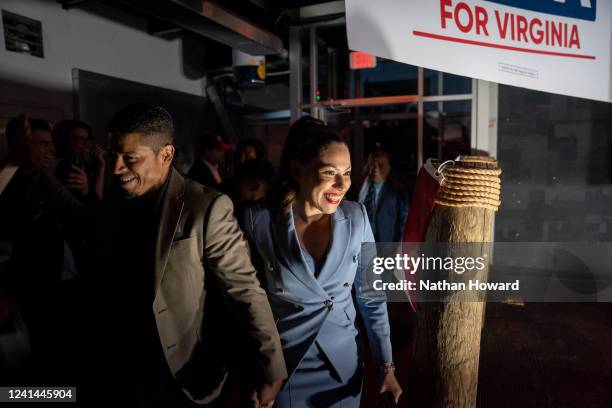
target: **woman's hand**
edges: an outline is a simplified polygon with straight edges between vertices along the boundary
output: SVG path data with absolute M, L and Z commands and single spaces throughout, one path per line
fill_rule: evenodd
M 391 392 L 396 403 L 397 403 L 402 393 L 402 390 L 395 376 L 394 369 L 395 368 L 383 366 L 381 369 L 380 378 L 380 386 L 379 393 L 382 394 L 386 392 Z
M 84 170 L 77 166 L 73 165 L 71 168 L 70 173 L 67 180 L 67 187 L 77 190 L 84 196 L 88 196 L 89 190 L 88 177 Z

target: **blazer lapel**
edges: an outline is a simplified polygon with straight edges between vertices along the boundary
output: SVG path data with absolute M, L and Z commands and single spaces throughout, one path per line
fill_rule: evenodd
M 273 241 L 276 247 L 276 253 L 280 261 L 284 263 L 288 270 L 310 290 L 315 294 L 327 299 L 327 294 L 319 284 L 312 273 L 306 268 L 305 263 L 295 229 L 292 209 L 280 215 L 277 215 L 272 224 Z
M 156 243 L 155 260 L 155 294 L 156 294 L 162 281 L 170 250 L 184 206 L 184 196 L 185 182 L 182 176 L 176 170 L 172 169 L 169 175 L 170 178 L 169 183 L 161 204 L 161 212 Z
M 351 224 L 340 206 L 339 206 L 333 216 L 332 233 L 331 242 L 325 260 L 318 277 L 318 282 L 325 282 L 338 268 L 344 259 L 350 240 L 351 234 Z

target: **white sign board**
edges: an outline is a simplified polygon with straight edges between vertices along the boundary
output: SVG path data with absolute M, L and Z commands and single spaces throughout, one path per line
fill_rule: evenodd
M 548 92 L 612 102 L 612 0 L 346 0 L 347 27 L 349 48 L 405 63 L 450 73 Z

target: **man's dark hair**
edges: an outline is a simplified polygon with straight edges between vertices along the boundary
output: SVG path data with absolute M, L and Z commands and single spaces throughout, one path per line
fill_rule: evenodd
M 31 129 L 34 131 L 38 130 L 51 132 L 53 128 L 50 122 L 46 120 L 42 119 L 31 118 L 33 119 L 29 119 Z
M 109 132 L 112 138 L 120 138 L 129 133 L 140 133 L 144 135 L 143 143 L 150 147 L 156 153 L 165 146 L 172 144 L 173 140 L 173 122 L 172 117 L 167 110 L 161 107 L 149 104 L 136 104 L 127 107 L 119 111 L 111 120 L 109 124 Z
M 265 159 L 252 159 L 245 162 L 236 169 L 235 178 L 236 183 L 240 183 L 242 181 L 256 181 L 264 184 L 266 188 L 270 188 L 274 182 L 275 178 L 275 169 L 271 162 Z
M 257 159 L 267 159 L 267 151 L 265 147 L 262 142 L 257 139 L 252 137 L 248 137 L 248 138 L 240 140 L 237 145 L 235 150 L 235 154 L 239 153 L 241 149 L 247 146 L 251 146 L 254 150 Z M 234 159 L 237 160 L 237 158 Z
M 390 162 L 391 156 L 390 158 L 390 154 L 388 151 L 378 148 L 369 153 L 369 157 L 370 156 L 373 158 L 382 157 L 386 157 L 389 162 Z
M 74 120 L 64 120 L 56 124 L 53 130 L 53 141 L 56 154 L 61 158 L 65 158 L 67 155 L 67 151 L 70 140 L 70 134 L 75 129 L 84 129 L 87 133 L 89 139 L 93 140 L 93 129 L 86 123 L 79 120 Z
M 207 150 L 214 150 L 220 142 L 220 136 L 217 132 L 211 131 L 204 131 L 197 141 L 197 147 L 200 152 L 203 152 Z
M 20 121 L 21 122 L 19 118 L 12 118 L 7 124 L 5 131 L 7 142 L 9 149 L 15 145 L 17 137 L 19 136 L 22 130 Z M 29 118 L 28 120 L 32 132 L 37 131 L 35 130 L 52 132 L 52 127 L 49 121 L 41 119 Z

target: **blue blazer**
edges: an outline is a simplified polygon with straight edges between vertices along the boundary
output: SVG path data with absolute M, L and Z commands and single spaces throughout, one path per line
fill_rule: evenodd
M 374 361 L 378 365 L 392 361 L 389 324 L 385 300 L 364 295 L 360 288 L 361 242 L 375 242 L 364 206 L 354 202 L 343 201 L 332 217 L 332 235 L 329 249 L 318 277 L 307 266 L 297 237 L 292 210 L 272 217 L 268 209 L 257 207 L 248 209 L 245 215 L 245 233 L 263 260 L 263 266 L 260 271 L 277 324 L 289 377 L 293 373 L 309 348 L 316 341 L 344 382 L 354 375 L 359 360 L 355 320 L 356 312 L 350 289 L 355 285 L 357 305 L 364 320 Z

